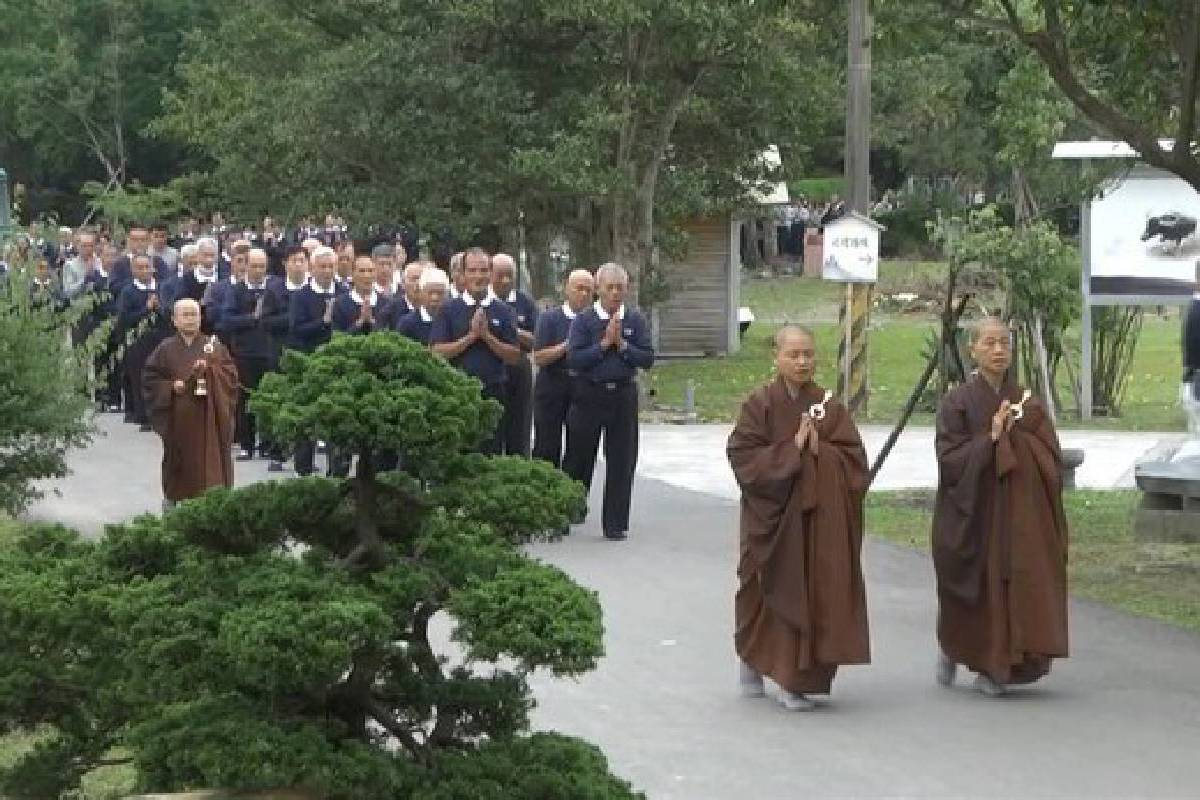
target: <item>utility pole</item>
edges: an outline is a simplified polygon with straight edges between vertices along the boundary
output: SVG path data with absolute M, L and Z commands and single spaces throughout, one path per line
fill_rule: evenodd
M 870 165 L 869 161 L 871 104 L 871 29 L 870 0 L 849 0 L 848 53 L 845 152 L 845 182 L 848 194 L 846 204 L 849 211 L 868 216 L 870 208 Z M 843 333 L 840 364 L 842 396 L 852 413 L 866 412 L 869 393 L 867 335 L 873 285 L 848 282 L 846 289 L 846 302 L 843 312 Z

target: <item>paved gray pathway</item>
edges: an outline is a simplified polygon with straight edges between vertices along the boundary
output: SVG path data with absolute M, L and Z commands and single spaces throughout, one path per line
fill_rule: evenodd
M 731 632 L 737 505 L 723 490 L 691 491 L 651 477 L 663 469 L 678 483 L 718 483 L 722 437 L 717 429 L 650 430 L 642 440 L 648 468 L 636 485 L 631 540 L 619 544 L 603 541 L 593 520 L 562 542 L 537 546 L 534 552 L 599 591 L 605 610 L 607 656 L 596 671 L 574 681 L 536 677 L 536 725 L 586 737 L 604 747 L 614 768 L 655 800 L 791 800 L 795 798 L 1200 798 L 1200 637 L 1085 603 L 1072 604 L 1073 658 L 1061 663 L 1044 682 L 1000 700 L 935 687 L 932 680 L 934 605 L 931 564 L 925 555 L 871 540 L 865 555 L 875 663 L 842 671 L 828 705 L 812 714 L 787 713 L 770 699 L 744 700 L 735 693 Z M 63 495 L 41 503 L 34 512 L 88 529 L 158 507 L 158 441 L 105 418 L 110 435 L 71 459 L 77 474 L 59 483 Z M 239 483 L 266 475 L 260 461 L 239 472 Z M 670 461 L 710 464 L 684 476 Z M 1128 441 L 1116 443 L 1126 462 L 1136 456 Z M 683 454 L 665 451 L 681 444 L 691 444 Z

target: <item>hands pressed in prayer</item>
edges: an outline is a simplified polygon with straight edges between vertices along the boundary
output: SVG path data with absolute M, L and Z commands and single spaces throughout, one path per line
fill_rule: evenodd
M 323 319 L 324 324 L 328 325 L 332 324 L 332 315 L 334 300 L 331 298 L 326 301 L 326 307 Z
M 618 348 L 621 342 L 620 321 L 614 314 L 610 319 L 606 328 L 604 336 L 601 342 L 602 349 Z
M 993 442 L 997 441 L 1001 435 L 1011 429 L 1014 420 L 1010 414 L 1010 400 L 1004 399 L 992 420 L 990 435 Z
M 261 319 L 263 312 L 263 307 L 265 295 L 260 295 L 256 303 L 254 311 L 254 317 L 257 321 L 257 319 Z
M 487 329 L 487 318 L 482 308 L 477 308 L 471 320 L 470 333 L 477 339 L 481 338 Z

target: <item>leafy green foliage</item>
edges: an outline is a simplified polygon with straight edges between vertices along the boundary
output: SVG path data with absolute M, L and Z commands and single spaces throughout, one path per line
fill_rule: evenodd
M 0 283 L 0 510 L 16 515 L 41 495 L 34 482 L 66 475 L 66 452 L 71 448 L 84 446 L 91 438 L 90 404 L 87 394 L 87 348 L 73 349 L 65 333 L 80 313 L 64 314 L 51 301 L 32 293 L 30 273 L 14 268 Z
M 331 798 L 447 797 L 445 786 L 469 796 L 631 798 L 629 787 L 609 775 L 598 752 L 567 739 L 526 735 L 532 703 L 525 677 L 536 668 L 571 676 L 592 668 L 603 651 L 599 599 L 564 573 L 529 557 L 517 544 L 545 526 L 558 526 L 582 500 L 580 487 L 547 465 L 469 454 L 496 411 L 477 385 L 425 350 L 382 333 L 354 339 L 339 337 L 309 356 L 293 357 L 252 402 L 276 431 L 319 436 L 360 456 L 356 473 L 345 481 L 312 478 L 209 491 L 159 518 L 147 515 L 111 528 L 96 542 L 57 526 L 33 525 L 0 544 L 0 732 L 22 729 L 46 731 L 35 747 L 0 775 L 0 786 L 13 797 L 56 798 L 112 753 L 128 754 L 141 789 L 161 791 L 203 786 L 227 789 L 303 788 Z M 377 474 L 369 455 L 385 448 L 402 453 L 402 470 Z M 447 620 L 451 644 L 435 648 L 434 618 Z M 321 385 L 344 407 L 330 405 Z
M 283 441 L 310 439 L 339 442 L 357 450 L 384 451 L 399 443 L 409 473 L 426 478 L 438 474 L 445 460 L 478 444 L 498 423 L 502 410 L 498 402 L 480 397 L 479 383 L 440 359 L 427 358 L 423 347 L 404 337 L 385 334 L 374 336 L 337 336 L 316 355 L 287 351 L 279 372 L 265 375 L 250 406 L 272 433 Z

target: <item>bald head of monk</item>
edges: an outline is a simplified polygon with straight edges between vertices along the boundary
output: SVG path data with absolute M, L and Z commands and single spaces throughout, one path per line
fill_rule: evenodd
M 774 340 L 775 364 L 777 372 L 785 381 L 790 389 L 796 391 L 812 381 L 816 364 L 815 336 L 808 328 L 798 325 L 785 325 L 777 331 Z
M 201 322 L 201 309 L 198 302 L 190 298 L 185 298 L 177 301 L 174 305 L 172 318 L 175 329 L 187 340 L 194 338 L 199 333 Z
M 999 317 L 989 316 L 979 321 L 973 328 L 971 338 L 971 354 L 980 373 L 992 384 L 996 386 L 1003 382 L 1004 376 L 1010 366 L 1012 357 L 1011 346 L 1011 335 L 1008 325 Z
M 584 269 L 575 269 L 568 275 L 564 292 L 565 300 L 572 312 L 578 314 L 588 307 L 593 301 L 595 286 L 594 279 L 591 273 Z

